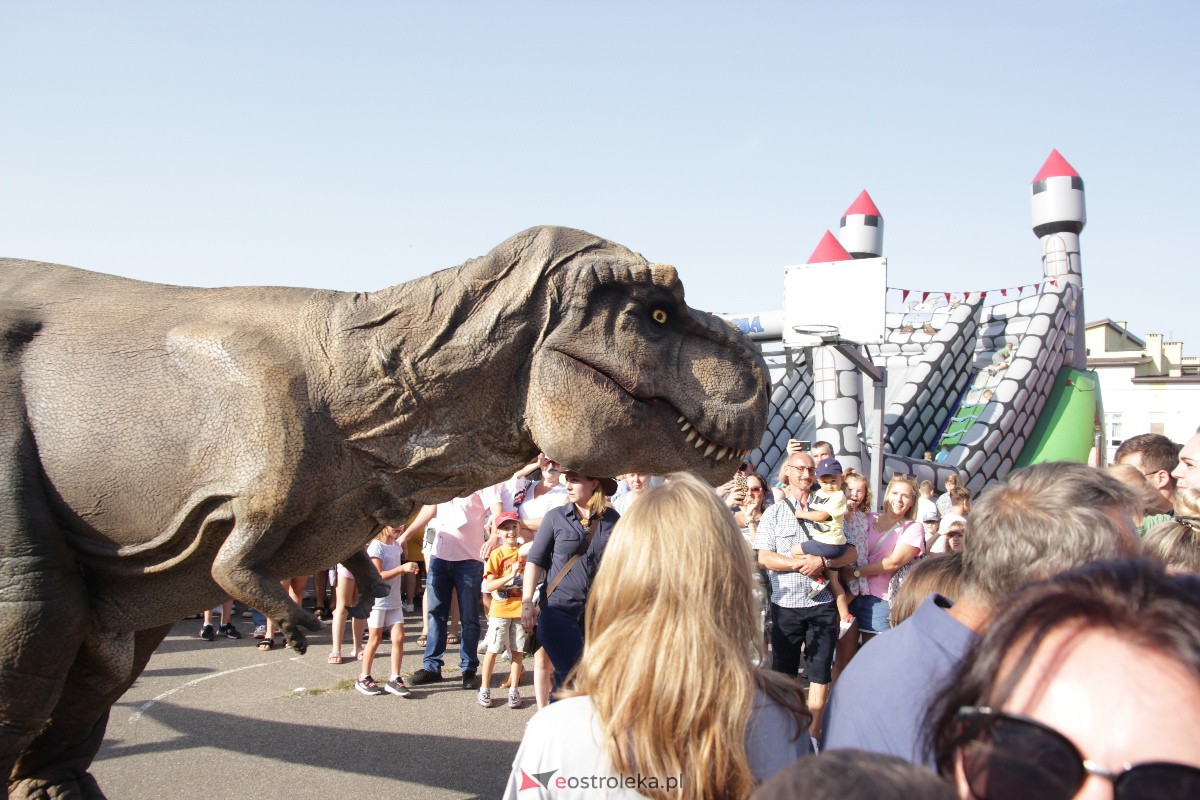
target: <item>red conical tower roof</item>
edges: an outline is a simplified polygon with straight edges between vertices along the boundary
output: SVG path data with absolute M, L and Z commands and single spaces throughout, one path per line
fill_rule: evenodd
M 1056 149 L 1052 149 L 1051 153 L 1031 183 L 1035 183 L 1052 177 L 1080 177 L 1074 169 Z
M 853 260 L 851 256 L 828 229 L 806 263 L 807 264 Z
M 855 215 L 857 214 L 874 216 L 878 217 L 882 216 L 865 189 L 864 189 L 852 204 L 846 211 L 843 216 Z

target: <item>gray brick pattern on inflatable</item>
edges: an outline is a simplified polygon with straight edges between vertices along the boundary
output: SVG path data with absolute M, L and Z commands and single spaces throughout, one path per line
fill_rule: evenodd
M 970 366 L 974 360 L 983 307 L 980 299 L 961 303 L 952 309 L 935 315 L 931 323 L 935 330 L 932 335 L 919 328 L 907 333 L 897 327 L 888 332 L 886 344 L 870 348 L 873 361 L 904 379 L 896 383 L 889 379 L 884 419 L 890 454 L 919 462 L 923 451 L 936 449 L 937 435 L 956 407 L 958 399 L 971 377 Z
M 982 324 L 982 338 L 990 339 L 976 354 L 975 366 L 981 368 L 990 363 L 990 355 L 1008 339 L 1017 342 L 1009 367 L 1002 371 L 991 402 L 950 453 L 947 462 L 957 465 L 966 478 L 966 485 L 975 491 L 1006 476 L 1021 453 L 1045 405 L 1060 370 L 1074 355 L 1073 316 L 1068 309 L 1077 306 L 1079 289 L 1072 283 L 1056 287 L 1044 286 L 1042 294 L 997 305 L 988 309 Z
M 749 457 L 757 466 L 760 474 L 772 486 L 785 457 L 787 441 L 792 438 L 815 440 L 814 410 L 813 375 L 808 366 L 806 358 L 797 354 L 796 360 L 790 367 L 780 358 L 767 358 L 772 376 L 772 392 L 767 427 L 760 445 Z
M 809 350 L 814 375 L 813 392 L 815 399 L 815 440 L 830 441 L 844 469 L 853 469 L 862 473 L 865 465 L 861 427 L 863 395 L 863 378 L 853 363 L 833 347 L 817 347 Z
M 866 348 L 873 362 L 905 378 L 886 389 L 884 421 L 888 442 L 884 476 L 902 473 L 933 481 L 940 490 L 947 475 L 958 471 L 975 492 L 1006 475 L 1024 448 L 1063 365 L 1073 363 L 1078 287 L 1062 281 L 1058 287 L 1045 285 L 1041 294 L 983 308 L 981 298 L 934 314 L 932 335 L 920 328 L 902 333 L 900 314 L 889 314 L 886 342 Z M 774 381 L 767 430 L 752 458 L 771 481 L 783 462 L 788 438 L 831 441 L 846 466 L 867 471 L 862 427 L 864 396 L 871 387 L 843 356 L 830 348 L 816 348 L 797 355 L 789 370 L 777 359 L 772 369 Z M 993 355 L 1009 341 L 1017 343 L 1008 367 L 1001 372 L 992 399 L 942 465 L 921 460 L 923 451 L 936 449 L 938 433 L 957 408 L 959 399 L 974 374 L 989 367 Z

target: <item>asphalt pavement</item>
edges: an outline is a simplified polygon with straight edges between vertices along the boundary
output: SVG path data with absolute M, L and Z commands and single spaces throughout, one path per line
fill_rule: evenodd
M 172 796 L 210 800 L 251 797 L 300 799 L 342 797 L 428 799 L 501 797 L 525 724 L 535 711 L 529 669 L 521 689 L 525 699 L 521 709 L 507 708 L 505 690 L 492 690 L 497 707 L 485 709 L 477 704 L 475 692 L 460 689 L 457 649 L 447 654 L 444 682 L 413 688 L 414 697 L 366 696 L 352 688 L 359 669 L 347 645 L 343 665 L 329 665 L 330 625 L 310 636 L 308 654 L 301 656 L 289 649 L 257 650 L 249 620 L 235 619 L 244 639 L 207 642 L 199 638 L 199 620 L 181 620 L 156 651 L 142 675 L 112 709 L 106 737 L 91 770 L 111 800 Z M 421 652 L 414 641 L 421 630 L 419 612 L 407 619 L 403 671 L 405 676 L 421 667 Z M 391 644 L 385 640 L 375 659 L 375 679 L 386 679 Z M 507 675 L 508 665 L 498 660 L 493 688 Z

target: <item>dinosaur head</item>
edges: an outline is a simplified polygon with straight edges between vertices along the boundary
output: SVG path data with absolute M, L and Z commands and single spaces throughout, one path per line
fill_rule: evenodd
M 770 381 L 765 362 L 747 337 L 723 319 L 687 307 L 683 288 L 673 267 L 652 263 L 623 247 L 579 231 L 557 228 L 531 230 L 534 244 L 554 254 L 545 261 L 543 290 L 536 295 L 544 305 L 545 330 L 532 353 L 524 419 L 537 448 L 556 460 L 591 475 L 612 475 L 632 471 L 660 474 L 676 470 L 694 471 L 714 482 L 725 479 L 748 452 L 759 445 L 767 419 Z

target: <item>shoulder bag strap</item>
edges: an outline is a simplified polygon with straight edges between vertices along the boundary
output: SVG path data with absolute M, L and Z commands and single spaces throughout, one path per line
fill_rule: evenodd
M 546 592 L 545 601 L 548 601 L 550 597 L 559 584 L 566 576 L 582 557 L 586 553 L 599 522 L 599 515 L 591 521 L 588 527 L 587 534 L 581 546 L 549 585 Z

